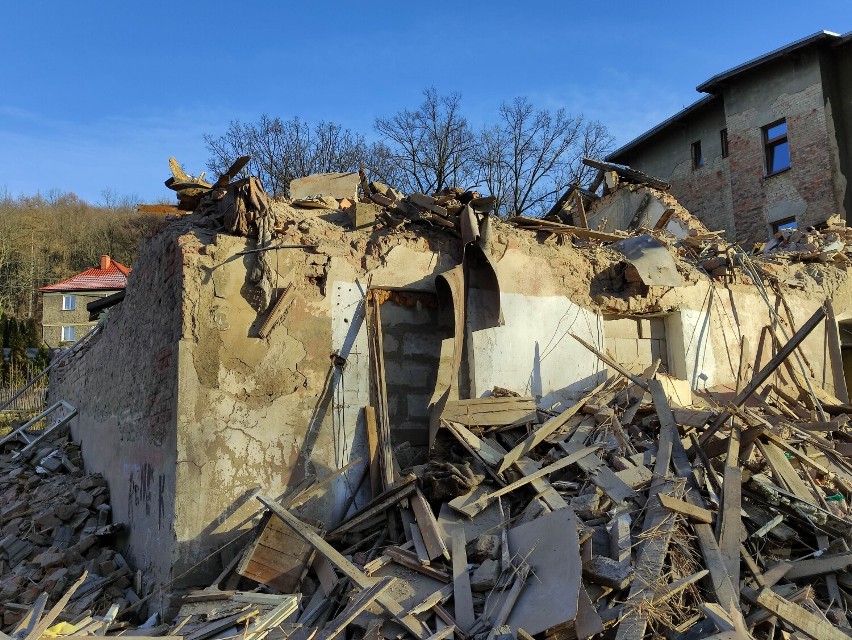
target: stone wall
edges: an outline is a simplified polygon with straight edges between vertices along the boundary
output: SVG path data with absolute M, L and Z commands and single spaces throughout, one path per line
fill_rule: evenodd
M 173 562 L 173 510 L 175 495 L 176 440 L 174 426 L 177 380 L 177 345 L 180 334 L 182 286 L 179 229 L 172 227 L 144 241 L 139 260 L 144 267 L 131 273 L 125 301 L 111 311 L 101 333 L 75 356 L 62 363 L 50 376 L 50 401 L 66 400 L 78 409 L 79 414 L 71 423 L 73 438 L 83 443 L 82 452 L 87 471 L 102 473 L 109 483 L 113 521 L 129 525 L 120 540 L 127 555 L 143 573 L 146 586 L 165 582 L 171 574 Z

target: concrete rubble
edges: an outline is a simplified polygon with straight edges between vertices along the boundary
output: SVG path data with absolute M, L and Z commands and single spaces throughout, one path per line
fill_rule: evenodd
M 852 601 L 852 462 L 851 408 L 840 365 L 840 341 L 824 331 L 834 379 L 820 382 L 809 336 L 835 313 L 826 292 L 845 290 L 848 229 L 833 219 L 824 230 L 783 232 L 759 254 L 746 252 L 692 218 L 666 191 L 668 185 L 628 168 L 587 159 L 598 175 L 587 190 L 573 184 L 544 218 L 494 219 L 494 198 L 463 189 L 404 195 L 359 173 L 360 194 L 350 193 L 353 174 L 306 178 L 294 202 L 274 202 L 253 178 L 235 180 L 243 158 L 214 184 L 176 173 L 170 185 L 195 212 L 174 222 L 176 236 L 216 288 L 211 321 L 227 332 L 238 317 L 223 307 L 229 285 L 205 260 L 229 263 L 240 256 L 246 286 L 256 288 L 251 340 L 283 340 L 282 328 L 313 303 L 305 287 L 331 296 L 329 270 L 339 263 L 372 279 L 355 297 L 367 338 L 351 351 L 306 354 L 315 361 L 331 360 L 328 378 L 362 375 L 367 402 L 349 405 L 363 430 L 363 446 L 324 471 L 291 477 L 281 492 L 264 479 L 283 470 L 251 468 L 256 483 L 238 505 L 249 512 L 224 543 L 152 592 L 173 588 L 176 599 L 165 618 L 153 617 L 138 629 L 144 596 L 131 568 L 97 531 L 111 523 L 105 481 L 83 472 L 78 447 L 65 432 L 25 460 L 3 461 L 0 605 L 7 634 L 21 638 L 116 634 L 201 640 L 224 638 L 367 639 L 393 638 L 505 640 L 592 638 L 844 638 L 852 636 L 847 610 Z M 607 319 L 607 338 L 570 326 L 560 334 L 595 374 L 582 378 L 569 399 L 494 379 L 464 390 L 458 382 L 474 345 L 462 329 L 469 321 L 494 328 L 510 313 L 496 255 L 513 247 L 526 253 L 524 286 L 538 287 L 545 278 L 530 265 L 555 264 L 566 295 Z M 701 385 L 669 363 L 656 317 L 673 309 L 672 292 L 701 284 L 709 298 L 722 285 L 772 317 L 760 346 L 739 338 L 730 384 Z M 427 311 L 446 324 L 429 415 L 414 429 L 424 441 L 399 436 L 407 393 L 393 369 L 403 336 L 381 320 L 393 305 Z M 451 264 L 429 280 L 438 300 L 397 286 L 390 254 L 423 245 L 444 247 Z M 89 348 L 58 368 L 53 393 L 73 392 L 72 378 Z M 73 581 L 87 575 L 49 620 L 41 617 Z M 811 305 L 797 323 L 786 301 L 800 294 Z M 307 368 L 284 382 L 294 392 L 309 385 Z M 199 335 L 208 329 L 190 312 L 184 334 Z M 181 580 L 201 566 L 211 577 L 202 584 Z M 311 452 L 297 451 L 288 466 L 307 468 Z M 315 192 L 329 182 L 346 193 Z M 197 291 L 184 306 L 207 304 Z M 284 280 L 278 261 L 287 261 L 292 276 Z M 233 402 L 228 421 L 239 421 L 239 404 Z M 228 234 L 250 239 L 241 251 Z M 344 490 L 325 509 L 335 486 Z M 813 266 L 805 278 L 799 260 Z M 199 400 L 194 411 L 214 410 Z

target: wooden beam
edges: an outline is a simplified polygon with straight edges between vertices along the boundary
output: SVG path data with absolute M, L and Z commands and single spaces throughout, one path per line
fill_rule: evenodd
M 381 493 L 382 487 L 382 468 L 379 461 L 378 446 L 379 448 L 378 435 L 378 431 L 375 408 L 371 406 L 365 406 L 364 411 L 368 450 L 368 460 L 370 476 L 371 492 L 371 497 L 375 498 Z
M 483 510 L 495 499 L 531 482 L 536 479 L 541 478 L 575 463 L 585 456 L 598 450 L 601 445 L 587 447 L 543 468 L 536 472 L 524 477 L 509 485 L 489 494 L 485 494 L 476 499 L 474 492 L 455 498 L 447 504 L 457 511 L 471 518 Z
M 437 521 L 431 508 L 422 493 L 419 489 L 415 489 L 414 493 L 410 500 L 411 505 L 416 521 L 416 526 L 419 528 L 430 560 L 440 557 L 450 560 L 449 551 L 444 543 L 439 531 Z
M 355 514 L 340 524 L 329 533 L 329 537 L 335 537 L 353 529 L 376 516 L 381 514 L 404 498 L 415 492 L 416 488 L 416 478 L 415 474 L 409 474 L 383 493 L 362 508 Z
M 528 455 L 532 450 L 566 423 L 572 417 L 580 411 L 585 403 L 605 387 L 606 382 L 600 384 L 580 399 L 572 406 L 558 415 L 551 418 L 541 425 L 520 443 L 503 456 L 497 469 L 497 473 L 503 473 L 516 461 L 522 457 Z
M 708 524 L 712 524 L 713 520 L 713 514 L 709 510 L 696 506 L 684 501 L 665 494 L 660 494 L 659 499 L 662 505 L 671 511 L 678 513 L 687 517 L 694 522 L 698 522 Z
M 834 395 L 843 403 L 848 404 L 850 400 L 847 387 L 843 365 L 842 356 L 842 349 L 838 324 L 834 312 L 831 300 L 826 300 L 826 318 L 827 322 L 826 333 L 828 343 L 834 390 Z
M 614 171 L 621 177 L 626 179 L 631 182 L 647 185 L 667 192 L 671 186 L 670 184 L 631 168 L 584 157 L 582 160 L 583 164 L 602 171 Z

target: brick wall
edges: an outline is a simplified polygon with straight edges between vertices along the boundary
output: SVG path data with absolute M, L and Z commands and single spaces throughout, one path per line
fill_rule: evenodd
M 786 212 L 796 216 L 799 227 L 820 223 L 836 212 L 831 157 L 827 138 L 826 119 L 821 84 L 817 83 L 797 92 L 781 94 L 760 107 L 755 106 L 738 111 L 734 105 L 728 115 L 731 173 L 731 190 L 734 207 L 737 238 L 741 241 L 763 241 L 769 236 L 771 218 L 787 217 Z M 764 151 L 761 127 L 781 118 L 786 118 L 791 162 L 789 170 L 770 176 L 764 176 Z M 760 85 L 749 87 L 748 92 L 760 91 Z

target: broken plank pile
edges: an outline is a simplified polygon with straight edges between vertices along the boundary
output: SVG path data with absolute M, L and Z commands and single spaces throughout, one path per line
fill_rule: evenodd
M 701 398 L 684 398 L 654 366 L 636 376 L 587 343 L 582 343 L 616 373 L 559 411 L 536 407 L 533 400 L 496 390 L 492 397 L 446 402 L 429 462 L 400 470 L 383 434 L 381 411 L 367 410 L 371 468 L 380 470 L 372 480 L 373 497 L 327 528 L 319 527 L 298 516 L 295 506 L 260 496 L 278 530 L 293 539 L 276 557 L 264 542 L 262 560 L 272 579 L 288 576 L 282 587 L 303 593 L 303 607 L 288 630 L 302 637 L 341 637 L 496 638 L 758 638 L 792 637 L 843 638 L 852 636 L 845 611 L 852 600 L 852 521 L 848 514 L 852 466 L 844 457 L 852 441 L 844 404 L 822 402 L 825 420 L 802 408 L 788 390 L 766 381 L 824 316 L 820 310 L 766 366 L 745 381 L 734 400 L 710 407 Z M 256 544 L 246 554 L 260 554 Z

